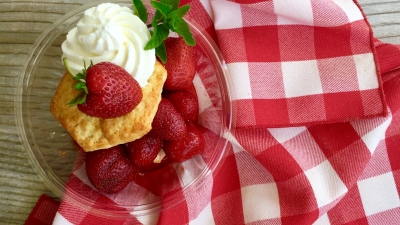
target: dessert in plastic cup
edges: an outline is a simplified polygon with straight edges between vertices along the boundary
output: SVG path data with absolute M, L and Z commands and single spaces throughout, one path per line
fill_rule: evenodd
M 211 173 L 217 172 L 226 152 L 228 142 L 223 136 L 230 132 L 232 114 L 226 72 L 222 58 L 216 46 L 208 36 L 190 18 L 185 17 L 196 41 L 194 49 L 196 61 L 196 73 L 193 81 L 193 85 L 199 104 L 199 111 L 197 122 L 205 128 L 201 131 L 206 131 L 204 152 L 182 163 L 161 163 L 161 169 L 155 170 L 127 185 L 125 189 L 115 194 L 107 195 L 120 207 L 111 207 L 92 198 L 98 194 L 98 190 L 91 185 L 86 176 L 83 158 L 66 131 L 48 110 L 49 104 L 57 88 L 61 78 L 65 73 L 65 69 L 60 59 L 62 54 L 60 46 L 69 30 L 73 29 L 81 18 L 84 11 L 101 3 L 97 1 L 83 6 L 69 13 L 55 23 L 39 37 L 29 54 L 23 69 L 16 96 L 16 110 L 20 133 L 32 163 L 47 185 L 52 190 L 56 196 L 67 198 L 82 207 L 90 208 L 94 212 L 107 217 L 120 216 L 126 216 L 127 211 L 135 215 L 144 215 L 159 210 L 162 202 L 162 209 L 171 207 L 180 202 L 186 197 L 194 193 L 211 177 Z M 78 179 L 84 180 L 85 187 L 76 187 L 65 183 Z M 131 1 L 114 1 L 120 5 L 131 8 Z M 179 189 L 185 193 L 173 193 Z M 158 186 L 153 185 L 156 178 Z

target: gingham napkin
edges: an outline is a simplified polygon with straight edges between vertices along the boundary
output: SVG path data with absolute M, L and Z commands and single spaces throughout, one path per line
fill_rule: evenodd
M 374 39 L 370 27 L 357 3 L 351 0 L 284 0 L 262 1 L 253 0 L 232 2 L 224 1 L 193 1 L 182 1 L 192 6 L 189 16 L 195 19 L 217 42 L 227 63 L 234 95 L 233 102 L 236 113 L 236 130 L 232 137 L 229 153 L 219 171 L 206 181 L 204 186 L 194 195 L 186 196 L 186 200 L 176 206 L 146 217 L 110 221 L 94 216 L 90 210 L 80 208 L 63 198 L 53 224 L 213 224 L 394 224 L 400 220 L 400 68 L 400 48 Z M 82 174 L 82 162 L 79 158 L 67 187 L 77 188 L 101 202 L 109 203 L 110 207 L 118 207 L 117 198 L 94 193 Z

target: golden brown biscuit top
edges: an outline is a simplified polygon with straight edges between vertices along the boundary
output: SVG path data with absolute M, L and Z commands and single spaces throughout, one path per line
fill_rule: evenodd
M 147 85 L 142 88 L 143 94 L 142 100 L 136 108 L 130 113 L 124 116 L 110 119 L 103 119 L 89 116 L 82 112 L 75 106 L 69 106 L 67 103 L 77 95 L 79 92 L 72 87 L 76 83 L 68 73 L 63 76 L 51 103 L 50 110 L 55 117 L 81 147 L 86 151 L 91 151 L 108 148 L 138 139 L 150 131 L 152 122 L 158 108 L 164 83 L 167 75 L 165 68 L 156 60 L 153 73 L 149 79 Z

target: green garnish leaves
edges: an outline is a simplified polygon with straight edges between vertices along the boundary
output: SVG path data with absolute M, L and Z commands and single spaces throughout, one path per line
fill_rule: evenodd
M 184 39 L 185 43 L 189 45 L 190 46 L 195 46 L 196 42 L 195 41 L 188 25 L 182 18 L 181 21 L 178 21 L 176 28 L 173 29 L 173 31 L 177 33 Z
M 161 2 L 152 0 L 150 3 L 156 10 L 156 11 L 160 12 L 163 18 L 165 18 L 170 14 L 172 10 L 172 6 L 169 5 Z
M 142 1 L 140 0 L 132 0 L 133 4 L 133 8 L 134 14 L 138 16 L 144 23 L 147 23 L 148 18 L 148 14 L 146 9 Z
M 68 64 L 68 59 L 63 57 L 63 61 L 66 68 L 68 72 L 76 83 L 73 87 L 77 90 L 80 91 L 71 101 L 67 103 L 70 106 L 79 105 L 77 104 L 82 104 L 86 101 L 86 97 L 89 92 L 88 91 L 86 84 L 86 75 L 87 69 L 89 69 L 92 65 L 93 67 L 93 63 L 92 60 L 88 68 L 86 68 L 86 64 L 84 60 L 84 69 L 80 72 L 74 76 Z
M 178 9 L 180 1 L 178 0 L 160 0 L 160 2 L 170 5 L 174 11 L 175 10 Z
M 166 51 L 165 54 L 162 52 L 161 53 L 163 54 L 157 54 L 161 52 L 157 51 L 157 49 L 162 45 L 164 45 L 164 40 L 168 37 L 169 33 L 169 29 L 163 24 L 158 24 L 154 22 L 152 23 L 154 30 L 152 33 L 151 31 L 152 35 L 149 41 L 144 48 L 146 50 L 152 49 L 155 48 L 156 50 L 156 54 L 162 61 L 164 64 L 166 61 Z M 164 47 L 164 52 L 165 50 L 165 45 Z
M 166 63 L 167 56 L 166 53 L 166 48 L 164 42 L 162 43 L 158 46 L 155 49 L 156 55 L 160 58 L 163 63 Z
M 189 11 L 190 7 L 189 5 L 185 5 L 175 10 L 168 14 L 167 19 L 173 18 L 171 19 L 177 18 L 181 18 Z
M 168 38 L 169 32 L 170 30 L 176 33 L 182 37 L 187 45 L 195 47 L 196 43 L 191 32 L 188 24 L 183 18 L 187 13 L 191 7 L 188 5 L 184 5 L 179 7 L 180 0 L 151 0 L 150 3 L 154 8 L 156 10 L 153 18 L 151 22 L 148 26 L 154 28 L 151 32 L 151 37 L 147 44 L 145 45 L 144 49 L 147 50 L 155 48 L 156 54 L 158 58 L 162 60 L 164 64 L 167 60 L 166 53 L 165 49 L 164 40 Z M 140 0 L 133 0 L 133 7 L 135 15 L 139 16 L 143 22 L 145 17 L 147 22 L 148 16 L 147 11 L 143 4 Z

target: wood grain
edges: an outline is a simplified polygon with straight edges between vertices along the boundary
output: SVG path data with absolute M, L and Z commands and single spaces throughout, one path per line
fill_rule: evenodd
M 38 1 L 18 0 L 3 0 L 0 4 L 0 224 L 23 224 L 37 201 L 40 195 L 44 193 L 54 197 L 34 170 L 18 134 L 14 112 L 14 95 L 19 74 L 27 52 L 41 32 L 63 15 L 86 1 L 82 0 L 42 0 Z M 400 44 L 400 0 L 358 0 L 368 18 L 376 37 L 386 42 Z

